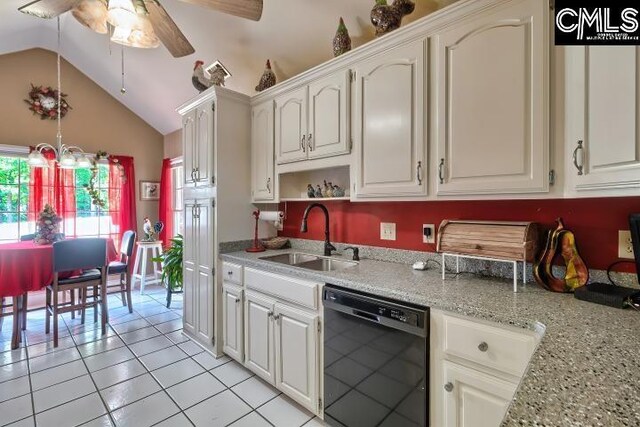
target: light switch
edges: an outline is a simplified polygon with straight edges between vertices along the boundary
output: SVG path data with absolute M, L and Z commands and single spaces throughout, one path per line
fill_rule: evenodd
M 394 223 L 380 223 L 380 239 L 383 240 L 391 240 L 395 241 L 396 239 L 396 224 Z

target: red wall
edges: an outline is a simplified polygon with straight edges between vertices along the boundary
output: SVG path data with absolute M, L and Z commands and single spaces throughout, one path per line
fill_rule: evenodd
M 640 197 L 619 198 L 469 201 L 385 202 L 359 202 L 337 201 L 323 202 L 330 212 L 330 229 L 332 241 L 336 242 L 435 252 L 435 245 L 422 243 L 421 224 L 435 224 L 437 228 L 443 219 L 502 220 L 507 221 L 534 221 L 550 228 L 557 217 L 562 217 L 566 227 L 574 232 L 581 257 L 590 268 L 605 269 L 617 259 L 618 230 L 628 230 L 628 214 L 640 212 Z M 318 240 L 324 240 L 324 217 L 321 211 L 315 208 L 309 216 L 307 233 L 300 233 L 300 225 L 303 213 L 310 202 L 287 202 L 287 218 L 281 236 Z M 380 240 L 380 222 L 396 222 L 397 241 Z M 635 271 L 632 264 L 622 264 L 619 271 Z

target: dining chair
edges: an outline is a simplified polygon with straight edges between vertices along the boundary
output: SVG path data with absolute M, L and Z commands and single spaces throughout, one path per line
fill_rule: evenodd
M 132 256 L 136 238 L 137 235 L 135 231 L 128 230 L 123 233 L 120 248 L 120 260 L 109 262 L 107 270 L 107 276 L 112 275 L 119 274 L 119 280 L 117 284 L 111 285 L 107 285 L 107 288 L 118 288 L 122 298 L 123 306 L 128 306 L 129 312 L 133 313 L 131 297 L 131 272 L 129 266 L 129 262 Z
M 97 322 L 98 308 L 100 306 L 102 334 L 106 334 L 107 309 L 106 286 L 107 270 L 106 251 L 107 243 L 105 238 L 84 238 L 60 241 L 53 243 L 53 262 L 54 276 L 53 283 L 46 287 L 46 314 L 45 333 L 50 333 L 50 317 L 53 317 L 54 348 L 58 346 L 58 326 L 59 314 L 67 312 L 73 312 L 78 309 L 82 310 L 82 324 L 84 321 L 86 308 L 94 307 L 94 323 Z M 76 305 L 75 301 L 63 302 L 59 301 L 59 293 L 69 290 L 74 294 L 75 289 L 79 290 L 81 295 Z M 61 272 L 79 271 L 80 273 L 69 278 L 59 278 Z M 88 292 L 92 287 L 92 295 Z

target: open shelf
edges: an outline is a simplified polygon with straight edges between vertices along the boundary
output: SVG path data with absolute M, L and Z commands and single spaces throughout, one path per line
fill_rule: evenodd
M 279 174 L 279 201 L 320 201 L 343 200 L 350 200 L 350 173 L 349 166 L 337 166 L 328 168 L 312 170 L 283 173 Z M 311 183 L 315 189 L 318 184 L 322 187 L 325 180 L 329 183 L 339 186 L 345 190 L 345 196 L 339 197 L 331 197 L 309 198 L 307 195 L 307 185 Z

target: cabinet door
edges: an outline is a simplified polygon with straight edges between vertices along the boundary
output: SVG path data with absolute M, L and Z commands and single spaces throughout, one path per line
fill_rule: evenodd
M 435 131 L 437 135 L 437 191 L 439 195 L 539 192 L 548 191 L 548 163 L 549 149 L 548 126 L 548 4 L 539 0 L 526 0 L 510 3 L 493 11 L 457 23 L 448 30 L 433 37 L 433 56 L 436 73 L 434 83 L 436 88 L 433 105 L 437 106 L 437 117 Z
M 307 159 L 307 144 L 306 140 L 307 120 L 307 88 L 306 86 L 280 96 L 275 99 L 275 139 L 277 159 L 278 164 Z
M 193 185 L 195 182 L 195 166 L 194 161 L 196 154 L 196 117 L 197 111 L 194 109 L 182 117 L 182 136 L 184 171 L 184 181 L 185 185 Z
M 245 295 L 245 363 L 246 367 L 271 384 L 275 384 L 275 364 L 273 322 L 275 300 L 252 292 L 247 291 Z
M 273 117 L 273 102 L 271 100 L 255 106 L 252 110 L 252 196 L 254 201 L 264 201 L 273 200 L 275 196 L 274 167 L 274 139 L 273 130 L 274 126 Z
M 197 272 L 197 220 L 195 216 L 195 200 L 185 200 L 184 205 L 184 218 L 183 257 L 183 325 L 185 332 L 192 336 L 196 336 L 196 326 L 197 308 L 196 303 L 197 283 L 198 279 Z
M 440 391 L 445 394 L 444 403 L 445 427 L 496 427 L 500 426 L 510 402 L 516 390 L 516 384 L 510 383 L 453 363 L 444 362 L 444 383 L 448 388 Z
M 215 259 L 213 247 L 214 242 L 215 222 L 215 209 L 212 205 L 212 199 L 198 199 L 196 203 L 197 239 L 197 270 L 198 278 L 196 298 L 195 304 L 197 305 L 196 332 L 196 338 L 204 345 L 210 347 L 213 345 L 214 332 L 214 317 L 215 297 L 214 292 L 215 286 L 214 271 Z
M 309 85 L 309 118 L 307 140 L 308 158 L 318 158 L 349 153 L 350 147 L 349 115 L 350 97 L 350 71 L 342 71 L 315 82 Z
M 215 172 L 214 167 L 214 149 L 215 145 L 214 138 L 214 122 L 215 116 L 214 107 L 215 103 L 211 102 L 197 109 L 197 142 L 196 140 L 197 150 L 196 157 L 193 162 L 196 169 L 195 173 L 198 185 L 211 185 L 215 184 L 214 176 Z
M 318 331 L 319 319 L 318 315 L 281 304 L 276 302 L 275 311 L 276 331 L 275 335 L 276 351 L 276 386 L 290 397 L 314 413 L 318 411 L 319 363 L 318 355 L 319 347 L 319 335 Z
M 566 80 L 567 84 L 567 135 L 566 166 L 568 180 L 572 188 L 576 190 L 620 189 L 640 187 L 640 134 L 638 124 L 640 120 L 640 48 L 636 46 L 573 46 L 567 48 Z M 581 146 L 577 141 L 584 141 Z
M 223 284 L 223 341 L 223 352 L 243 364 L 243 335 L 243 307 L 242 300 L 243 292 L 241 287 L 225 282 Z
M 356 163 L 356 192 L 358 197 L 426 196 L 425 129 L 426 125 L 425 108 L 425 42 L 421 40 L 387 52 L 363 63 L 356 68 L 356 129 L 355 133 L 357 158 Z

